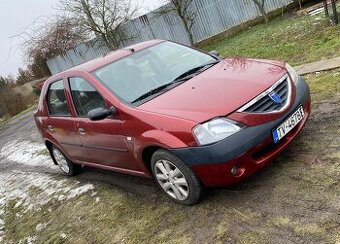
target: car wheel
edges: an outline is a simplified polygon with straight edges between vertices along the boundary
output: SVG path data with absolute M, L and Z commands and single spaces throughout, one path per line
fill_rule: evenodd
M 203 194 L 203 187 L 199 180 L 189 167 L 184 164 L 181 160 L 174 155 L 165 150 L 159 149 L 153 155 L 151 161 L 151 166 L 153 175 L 156 181 L 159 186 L 166 194 L 170 198 L 178 203 L 186 205 L 192 205 L 199 201 L 199 200 Z
M 81 171 L 81 165 L 75 164 L 64 155 L 56 146 L 52 145 L 51 150 L 51 155 L 53 160 L 59 167 L 63 173 L 69 176 L 72 176 L 80 173 Z

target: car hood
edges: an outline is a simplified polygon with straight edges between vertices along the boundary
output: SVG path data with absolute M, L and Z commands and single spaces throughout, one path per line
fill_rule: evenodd
M 228 115 L 244 105 L 277 81 L 287 72 L 284 66 L 284 63 L 275 61 L 235 58 L 233 59 L 226 59 L 220 62 L 191 79 L 139 106 L 138 109 L 150 112 L 173 116 L 197 122 L 203 122 L 215 117 Z

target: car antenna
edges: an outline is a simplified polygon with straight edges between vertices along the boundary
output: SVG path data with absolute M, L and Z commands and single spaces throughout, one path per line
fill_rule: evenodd
M 123 49 L 128 50 L 132 53 L 136 52 L 135 51 L 135 49 L 133 48 L 125 48 Z M 113 51 L 109 51 L 105 53 L 104 53 L 102 57 L 104 57 L 110 53 L 111 52 Z

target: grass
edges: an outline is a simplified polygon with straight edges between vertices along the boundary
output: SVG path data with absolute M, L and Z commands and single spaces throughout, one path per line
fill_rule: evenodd
M 340 69 L 305 76 L 310 86 L 313 102 L 313 113 L 302 134 L 275 162 L 250 179 L 234 187 L 223 189 L 211 190 L 203 202 L 193 207 L 181 206 L 168 201 L 159 193 L 147 192 L 143 195 L 126 193 L 114 185 L 102 183 L 95 185 L 96 195 L 84 194 L 75 199 L 60 201 L 56 199 L 44 205 L 38 210 L 25 211 L 13 201 L 7 205 L 5 213 L 5 243 L 15 243 L 32 238 L 37 243 L 209 243 L 279 243 L 296 242 L 317 243 L 336 243 L 340 241 L 338 221 L 335 213 L 339 211 L 338 206 L 340 188 L 339 184 L 340 172 L 340 146 L 338 136 L 339 120 L 325 117 L 337 111 L 340 101 Z M 328 114 L 323 106 L 328 106 L 331 100 L 334 104 Z M 32 189 L 31 195 L 37 195 L 38 189 Z
M 0 120 L 0 130 L 4 127 L 6 123 L 10 118 L 8 115 L 5 115 L 1 117 Z
M 340 96 L 340 69 L 334 69 L 336 70 L 332 70 L 320 73 L 320 72 L 313 74 L 306 75 L 305 77 L 308 81 L 312 94 L 312 98 L 317 101 L 323 101 L 333 96 L 337 97 Z
M 5 210 L 5 236 L 4 243 L 28 242 L 29 238 L 36 243 L 209 243 L 279 243 L 294 242 L 319 243 L 335 243 L 339 241 L 337 219 L 334 214 L 338 211 L 340 164 L 339 144 L 335 144 L 329 149 L 329 142 L 337 138 L 336 130 L 340 126 L 337 120 L 329 120 L 326 127 L 320 130 L 324 121 L 317 120 L 320 107 L 315 102 L 313 109 L 314 113 L 302 134 L 282 156 L 258 174 L 246 181 L 232 188 L 211 190 L 203 202 L 196 206 L 190 207 L 181 206 L 168 201 L 157 191 L 155 197 L 150 197 L 153 191 L 140 195 L 129 194 L 110 184 L 95 184 L 96 195 L 84 194 L 75 199 L 60 201 L 55 199 L 35 210 L 26 211 L 13 201 L 8 204 Z M 330 71 L 316 75 L 309 75 L 308 78 L 315 101 L 324 102 L 329 98 L 334 99 L 338 96 L 334 89 L 328 90 L 328 77 L 339 71 Z M 30 197 L 38 195 L 40 189 L 32 187 Z M 311 143 L 306 146 L 303 141 Z
M 322 13 L 316 16 L 304 16 L 298 17 L 294 16 L 286 17 L 279 17 L 268 23 L 255 26 L 237 34 L 232 36 L 227 36 L 222 40 L 211 41 L 210 43 L 199 46 L 207 51 L 214 50 L 219 51 L 222 56 L 229 57 L 246 57 L 270 59 L 287 61 L 293 65 L 298 65 L 311 62 L 318 61 L 322 59 L 330 58 L 340 56 L 340 26 L 331 26 Z
M 7 239 L 5 241 L 17 243 L 29 236 L 37 236 L 36 242 L 41 243 L 58 243 L 62 242 L 71 243 L 113 243 L 124 242 L 129 243 L 146 242 L 149 240 L 153 240 L 158 243 L 162 243 L 167 242 L 168 235 L 171 234 L 171 226 L 175 226 L 185 220 L 179 216 L 175 214 L 171 217 L 171 208 L 165 204 L 161 204 L 159 208 L 154 204 L 149 204 L 142 199 L 132 198 L 118 191 L 113 190 L 107 186 L 97 186 L 100 193 L 96 196 L 101 200 L 97 201 L 89 195 L 83 195 L 76 200 L 76 204 L 71 201 L 61 202 L 55 201 L 50 203 L 37 213 L 36 211 L 21 211 L 20 207 L 15 208 L 15 202 L 12 202 L 8 205 L 5 217 Z M 181 243 L 189 241 L 187 235 L 183 232 L 180 238 L 173 239 L 173 243 Z M 37 232 L 36 225 L 46 223 L 45 227 Z M 161 231 L 154 228 L 156 224 L 159 229 L 161 226 Z M 162 216 L 167 216 L 166 220 L 162 220 Z M 18 213 L 20 213 L 20 218 L 17 218 Z

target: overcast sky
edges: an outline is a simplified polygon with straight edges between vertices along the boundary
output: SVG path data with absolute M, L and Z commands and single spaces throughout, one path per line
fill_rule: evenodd
M 58 0 L 0 0 L 0 75 L 5 76 L 11 74 L 16 75 L 19 67 L 25 67 L 25 61 L 19 46 L 20 40 L 21 39 L 12 37 L 28 29 L 36 19 L 41 17 L 46 18 L 58 12 L 54 8 Z M 143 14 L 159 6 L 161 0 L 132 0 L 132 2 L 140 7 L 139 13 Z

